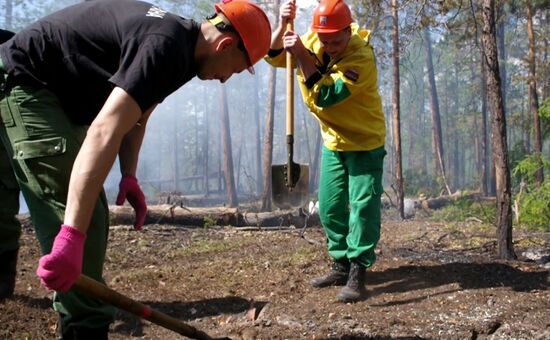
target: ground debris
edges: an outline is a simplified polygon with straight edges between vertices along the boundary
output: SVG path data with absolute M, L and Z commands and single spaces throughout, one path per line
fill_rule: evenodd
M 494 248 L 482 246 L 494 241 L 494 235 L 477 224 L 448 225 L 415 219 L 410 221 L 384 221 L 377 262 L 367 273 L 368 300 L 353 304 L 341 304 L 335 300 L 340 287 L 317 289 L 309 285 L 310 279 L 326 272 L 330 265 L 326 249 L 326 238 L 321 228 L 309 225 L 301 238 L 301 228 L 285 231 L 262 232 L 210 225 L 202 228 L 189 228 L 178 225 L 146 225 L 140 233 L 127 225 L 113 226 L 110 231 L 104 278 L 111 288 L 215 336 L 228 336 L 234 339 L 517 339 L 548 339 L 550 334 L 549 312 L 550 308 L 549 273 L 542 262 L 550 247 L 550 235 L 516 231 L 522 241 L 514 245 L 521 259 L 509 262 L 497 260 Z M 0 303 L 0 339 L 51 339 L 55 337 L 56 316 L 51 307 L 51 293 L 41 287 L 34 273 L 40 252 L 32 227 L 24 227 L 15 296 Z M 111 328 L 110 339 L 176 339 L 176 335 L 170 331 L 121 311 Z

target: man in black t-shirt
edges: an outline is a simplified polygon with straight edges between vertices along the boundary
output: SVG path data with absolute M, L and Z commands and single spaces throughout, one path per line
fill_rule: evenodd
M 223 83 L 233 74 L 247 69 L 253 73 L 253 64 L 262 59 L 269 49 L 271 34 L 270 24 L 264 12 L 256 5 L 244 0 L 224 0 L 215 6 L 215 14 L 202 23 L 180 17 L 149 3 L 131 0 L 96 0 L 77 4 L 45 17 L 18 33 L 0 47 L 0 138 L 0 155 L 10 157 L 11 167 L 27 203 L 44 256 L 40 259 L 37 274 L 45 287 L 54 290 L 54 308 L 60 315 L 63 336 L 67 338 L 106 338 L 114 313 L 111 307 L 71 289 L 81 272 L 101 282 L 108 228 L 108 208 L 102 185 L 118 154 L 122 175 L 117 205 L 128 200 L 136 212 L 135 228 L 140 229 L 144 223 L 146 211 L 145 199 L 135 176 L 138 156 L 148 118 L 157 104 L 196 75 L 200 79 L 216 79 Z M 17 230 L 8 231 L 0 224 L 0 254 L 18 244 Z M 0 219 L 10 215 L 13 211 L 0 210 Z M 0 197 L 0 206 L 4 206 L 6 197 Z
M 0 240 L 0 249 L 4 249 L 0 254 L 0 300 L 4 299 L 12 294 L 14 289 L 16 272 L 16 266 L 19 246 L 18 241 L 20 236 L 21 226 L 20 222 L 15 217 L 19 209 L 19 188 L 11 167 L 9 159 L 5 153 L 0 152 L 0 174 L 5 174 L 5 176 L 0 176 L 0 197 L 7 197 L 9 202 L 0 205 L 0 226 L 4 231 L 3 236 Z M 14 33 L 8 30 L 0 29 L 0 45 L 14 36 Z

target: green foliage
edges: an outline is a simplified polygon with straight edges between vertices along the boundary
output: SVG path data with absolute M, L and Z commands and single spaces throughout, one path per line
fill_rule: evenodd
M 416 197 L 421 193 L 427 196 L 436 196 L 439 194 L 438 189 L 439 185 L 433 175 L 427 173 L 426 169 L 412 168 L 411 169 L 407 169 L 403 172 L 404 186 L 405 196 L 409 196 Z
M 216 225 L 216 221 L 211 217 L 213 216 L 208 215 L 203 218 L 203 228 L 208 228 L 212 227 Z
M 523 160 L 519 161 L 513 169 L 512 174 L 514 178 L 522 180 L 525 184 L 528 190 L 533 190 L 536 186 L 536 173 L 540 168 L 541 165 L 546 172 L 550 170 L 550 161 L 546 157 L 538 155 L 527 155 Z
M 547 232 L 550 231 L 550 181 L 546 180 L 540 187 L 533 189 L 526 194 L 520 196 L 519 199 L 520 215 L 519 222 L 530 230 L 534 230 Z
M 548 121 L 550 121 L 550 98 L 546 98 L 548 99 L 545 99 L 541 106 L 539 108 L 539 115 L 541 119 Z
M 521 140 L 513 144 L 509 151 L 509 156 L 510 168 L 515 169 L 518 164 L 528 155 L 528 151 L 526 148 L 525 143 Z
M 521 187 L 515 189 L 516 193 L 515 198 L 519 205 L 519 222 L 530 230 L 550 231 L 550 182 L 548 174 L 550 170 L 550 162 L 547 158 L 536 155 L 528 155 L 525 159 L 521 160 L 513 170 L 512 174 L 517 182 L 520 182 Z M 541 186 L 537 186 L 535 174 L 542 164 L 542 165 L 547 178 Z
M 543 139 L 545 139 L 545 140 L 550 138 L 550 98 L 546 98 L 542 104 L 539 108 L 539 116 L 541 123 L 541 127 Z
M 480 219 L 484 224 L 494 224 L 496 215 L 496 207 L 493 203 L 485 204 L 467 199 L 455 200 L 449 205 L 441 209 L 434 211 L 431 219 L 436 221 L 453 222 L 463 222 L 470 218 Z

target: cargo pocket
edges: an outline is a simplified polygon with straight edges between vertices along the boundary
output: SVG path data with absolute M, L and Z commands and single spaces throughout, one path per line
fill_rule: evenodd
M 39 157 L 52 156 L 62 154 L 66 151 L 66 142 L 65 138 L 61 137 L 55 137 L 51 138 L 38 140 L 26 141 L 17 142 L 14 146 L 14 159 L 22 160 Z
M 2 121 L 2 124 L 6 127 L 12 127 L 16 124 L 15 123 L 8 105 L 7 101 L 7 97 L 3 92 L 1 93 L 0 94 L 0 113 Z
M 14 158 L 20 165 L 27 179 L 30 189 L 46 199 L 53 199 L 56 201 L 65 202 L 73 159 L 66 154 L 66 139 L 63 137 L 54 137 L 37 140 L 26 140 L 14 143 Z

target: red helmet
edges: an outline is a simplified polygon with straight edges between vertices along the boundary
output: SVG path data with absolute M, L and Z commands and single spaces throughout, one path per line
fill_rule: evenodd
M 343 0 L 321 0 L 314 11 L 313 21 L 311 27 L 311 31 L 319 33 L 330 33 L 337 32 L 349 26 L 352 22 L 351 10 Z
M 216 13 L 220 12 L 227 18 L 238 33 L 243 42 L 245 48 L 249 57 L 251 65 L 255 64 L 267 54 L 271 43 L 271 28 L 270 23 L 266 15 L 260 7 L 246 0 L 222 0 L 222 2 L 215 5 Z

